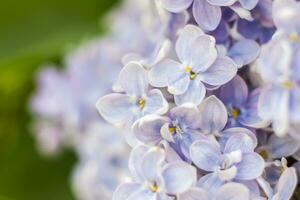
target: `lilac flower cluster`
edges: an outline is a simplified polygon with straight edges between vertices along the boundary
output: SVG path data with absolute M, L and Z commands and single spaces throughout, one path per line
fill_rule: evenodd
M 154 46 L 146 49 L 150 51 L 142 56 L 140 52 L 125 54 L 122 59 L 124 66 L 120 71 L 116 85 L 112 93 L 102 96 L 96 104 L 98 111 L 105 120 L 117 127 L 129 129 L 132 134 L 128 134 L 134 145 L 129 160 L 129 168 L 132 175 L 131 181 L 121 184 L 114 193 L 113 200 L 173 200 L 177 199 L 186 200 L 212 199 L 217 200 L 256 200 L 260 199 L 279 200 L 291 200 L 298 182 L 296 169 L 299 169 L 300 133 L 300 3 L 293 0 L 157 0 L 151 2 L 148 9 L 154 9 L 148 19 L 155 26 L 147 27 L 154 37 Z
M 107 36 L 80 49 L 66 58 L 66 69 L 62 72 L 50 67 L 40 74 L 38 92 L 32 102 L 32 108 L 38 117 L 36 123 L 37 137 L 46 152 L 58 151 L 66 146 L 74 148 L 79 156 L 80 160 L 73 177 L 73 184 L 79 199 L 148 200 L 278 200 L 300 199 L 294 194 L 300 172 L 300 2 L 291 0 L 125 0 L 121 8 L 116 10 L 111 17 L 111 30 Z M 122 137 L 132 148 L 130 155 Z M 127 157 L 131 178 L 126 170 Z

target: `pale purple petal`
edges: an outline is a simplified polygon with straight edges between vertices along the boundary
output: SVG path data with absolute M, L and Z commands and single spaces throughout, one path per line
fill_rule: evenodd
M 277 192 L 273 198 L 277 200 L 287 200 L 291 199 L 292 196 L 297 185 L 297 176 L 295 168 L 291 167 L 286 169 L 285 169 L 279 180 L 278 184 L 277 185 Z
M 202 101 L 204 98 L 206 93 L 206 89 L 204 85 L 201 81 L 193 80 L 191 80 L 188 88 L 185 93 L 184 93 L 180 95 L 175 95 L 174 98 L 176 105 L 181 105 L 188 104 L 199 105 Z
M 219 98 L 225 103 L 223 104 L 232 105 L 237 107 L 241 107 L 246 101 L 248 97 L 248 88 L 246 82 L 238 75 L 236 75 L 231 81 L 221 87 L 219 93 Z
M 148 89 L 148 80 L 146 72 L 143 67 L 143 66 L 136 62 L 129 62 L 121 71 L 119 77 L 119 82 L 122 88 L 127 94 L 139 96 L 145 95 Z
M 194 0 L 193 9 L 193 14 L 196 21 L 199 26 L 203 29 L 209 31 L 215 30 L 219 24 L 221 20 L 221 9 L 219 6 L 215 6 L 210 4 L 205 0 Z
M 189 190 L 196 182 L 197 175 L 196 168 L 195 168 L 187 163 L 178 161 L 179 162 L 170 163 L 165 166 L 162 171 L 162 176 L 165 184 L 166 192 L 169 194 L 175 195 L 178 194 L 183 193 Z
M 114 191 L 113 195 L 112 200 L 122 200 L 126 199 L 131 195 L 138 190 L 141 185 L 136 183 L 126 183 L 119 185 L 115 191 Z
M 239 68 L 245 65 L 247 65 L 254 61 L 258 56 L 260 52 L 260 47 L 255 41 L 247 39 L 242 39 L 235 43 L 234 44 L 231 48 L 228 53 L 228 56 L 231 57 L 238 66 Z
M 139 122 L 134 125 L 133 130 L 135 135 L 137 139 L 145 143 L 146 144 L 153 145 L 157 145 L 162 140 L 162 136 L 161 135 L 160 130 L 163 125 L 169 121 L 168 118 L 164 117 L 149 115 L 150 116 L 143 117 Z
M 298 123 L 300 122 L 300 91 L 300 87 L 295 87 L 295 88 L 291 90 L 290 95 L 290 99 L 289 104 L 290 102 L 290 109 L 289 107 L 290 113 L 290 118 L 291 122 Z M 294 72 L 296 73 L 300 73 L 300 72 Z
M 295 153 L 300 147 L 300 142 L 289 136 L 283 137 L 285 138 L 280 138 L 275 135 L 272 135 L 269 140 L 269 148 L 272 154 L 273 159 L 274 158 L 277 158 L 288 157 Z
M 96 105 L 97 109 L 104 119 L 113 124 L 123 124 L 127 122 L 132 122 L 134 119 L 134 115 L 131 109 L 135 106 L 134 105 L 130 97 L 124 94 L 120 94 L 115 93 L 107 95 L 99 99 Z
M 147 95 L 145 107 L 143 111 L 144 111 L 144 115 L 149 114 L 156 114 L 160 115 L 164 114 L 168 111 L 168 107 L 169 107 L 168 103 L 165 99 L 161 91 L 157 89 L 153 89 L 152 91 L 151 89 Z
M 198 27 L 194 25 L 187 25 L 179 32 L 179 36 L 176 42 L 176 47 L 175 45 L 177 55 L 180 61 L 184 62 L 185 61 L 189 61 L 191 57 L 190 53 L 194 50 L 192 49 L 191 48 L 196 38 L 200 37 L 199 36 L 204 34 L 204 32 Z M 184 63 L 187 64 L 189 63 Z
M 169 77 L 168 80 L 168 92 L 174 95 L 180 95 L 184 93 L 188 90 L 189 85 L 191 81 L 188 74 L 182 71 L 182 73 L 178 73 L 177 76 Z
M 261 176 L 265 166 L 265 163 L 262 157 L 256 153 L 245 153 L 247 154 L 243 154 L 242 162 L 241 162 L 236 165 L 238 169 L 238 172 L 235 178 L 241 180 L 251 180 Z
M 144 181 L 143 171 L 142 170 L 141 165 L 143 158 L 143 157 L 146 153 L 150 149 L 143 145 L 139 145 L 139 146 L 134 147 L 131 152 L 130 155 L 128 163 L 129 171 L 130 169 L 131 174 L 136 181 Z
M 175 12 L 174 13 L 180 12 L 186 9 L 192 4 L 193 0 L 160 0 L 161 3 L 163 7 L 167 10 L 171 12 Z
M 141 189 L 135 192 L 126 199 L 127 200 L 142 200 L 140 199 L 147 200 L 157 200 L 157 194 L 155 193 L 153 193 L 149 190 L 142 188 Z
M 218 200 L 249 200 L 250 198 L 250 193 L 247 187 L 241 184 L 237 183 L 228 183 L 220 187 L 215 196 L 215 199 Z
M 201 188 L 195 188 L 197 187 L 193 188 L 192 188 L 186 192 L 180 195 L 179 194 L 178 200 L 200 200 L 198 199 L 205 200 L 209 200 L 208 192 L 205 190 Z
M 206 71 L 215 61 L 217 57 L 216 42 L 214 38 L 214 37 L 207 35 L 202 35 L 198 37 L 197 37 L 190 48 L 188 52 L 189 56 L 190 54 L 190 59 L 186 60 L 188 65 L 192 67 L 193 71 L 197 73 L 201 71 Z
M 227 142 L 225 146 L 224 153 L 229 153 L 234 151 L 238 151 L 239 150 L 244 153 L 253 152 L 255 147 L 255 145 L 252 139 L 249 135 L 240 133 L 239 133 L 230 137 Z
M 260 0 L 239 0 L 240 4 L 241 2 L 242 7 L 248 10 L 252 10 L 257 4 L 259 1 Z
M 218 85 L 222 85 L 230 81 L 236 75 L 237 71 L 237 67 L 235 63 L 228 57 L 218 57 L 214 63 L 207 71 L 200 74 L 199 75 L 201 80 L 206 83 L 212 85 L 216 86 Z
M 152 182 L 156 181 L 158 174 L 158 172 L 161 168 L 165 159 L 165 152 L 162 150 L 164 149 L 153 147 L 155 148 L 150 149 L 147 153 L 143 155 L 143 159 L 141 163 L 141 170 L 144 177 L 147 181 Z
M 198 108 L 195 106 L 185 105 L 187 106 L 180 106 L 172 108 L 169 114 L 171 119 L 179 121 L 180 123 L 185 125 L 189 128 L 195 130 L 199 128 L 199 121 L 198 119 L 200 115 Z
M 224 183 L 219 177 L 217 172 L 212 172 L 214 173 L 210 173 L 201 177 L 197 183 L 197 187 L 198 186 L 207 190 L 210 192 L 215 192 L 218 188 L 224 184 Z
M 206 98 L 200 106 L 199 111 L 200 109 L 201 116 L 200 121 L 201 119 L 201 129 L 206 133 L 213 133 L 221 131 L 225 126 L 227 122 L 228 117 L 226 108 L 222 102 L 217 98 L 215 96 L 211 96 L 207 98 Z
M 234 4 L 237 0 L 207 0 L 210 4 L 218 6 L 230 6 Z
M 215 143 L 211 141 L 207 140 L 208 141 L 197 141 L 192 144 L 190 148 L 190 156 L 195 165 L 201 169 L 205 170 L 206 171 L 213 171 L 218 167 L 220 166 L 221 161 L 222 157 L 221 156 L 220 147 Z
M 179 73 L 181 73 L 182 64 L 179 63 L 175 61 L 168 59 L 167 59 L 158 63 L 152 67 L 148 74 L 149 82 L 152 86 L 157 87 L 164 87 L 168 86 L 169 77 L 170 78 L 171 78 L 175 76 L 177 77 Z

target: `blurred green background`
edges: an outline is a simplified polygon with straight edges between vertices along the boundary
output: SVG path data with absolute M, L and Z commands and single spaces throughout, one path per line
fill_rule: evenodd
M 116 0 L 28 0 L 24 1 L 18 0 L 1 1 L 0 10 L 0 200 L 63 200 L 74 199 L 69 184 L 69 177 L 73 166 L 76 161 L 75 155 L 71 152 L 66 152 L 58 158 L 52 159 L 43 158 L 37 151 L 34 140 L 29 133 L 30 116 L 27 112 L 28 108 L 28 101 L 34 90 L 35 76 L 41 64 L 50 62 L 59 63 L 64 54 L 83 41 L 101 34 L 105 28 L 100 22 L 100 18 L 111 8 L 116 4 Z

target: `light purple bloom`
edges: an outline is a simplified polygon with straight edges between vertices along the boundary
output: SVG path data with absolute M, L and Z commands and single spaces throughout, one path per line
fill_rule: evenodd
M 214 86 L 219 86 L 231 80 L 235 75 L 237 71 L 237 68 L 233 61 L 228 57 L 224 56 L 218 56 L 215 44 L 215 39 L 209 35 L 205 35 L 200 29 L 192 25 L 187 25 L 181 32 L 176 43 L 176 52 L 180 62 L 169 59 L 163 60 L 152 68 L 149 73 L 149 80 L 151 85 L 157 87 L 168 87 L 168 91 L 175 96 L 175 104 L 180 105 L 187 103 L 191 103 L 197 105 L 199 105 L 205 96 L 206 90 L 204 83 Z
M 250 10 L 254 8 L 259 0 L 160 0 L 161 5 L 166 9 L 171 12 L 181 12 L 187 9 L 192 5 L 192 10 L 195 20 L 202 29 L 209 31 L 216 29 L 220 22 L 222 17 L 222 13 L 221 6 L 231 6 L 233 10 L 237 10 L 236 6 L 237 7 L 242 7 L 243 9 Z
M 229 117 L 228 124 L 230 126 L 246 126 L 256 128 L 260 128 L 265 127 L 269 124 L 258 116 L 257 105 L 258 107 L 258 100 L 260 93 L 259 89 L 254 90 L 249 95 L 248 87 L 245 81 L 241 77 L 237 75 L 234 79 L 220 88 L 218 92 L 219 97 L 223 102 L 226 106 Z
M 251 137 L 245 134 L 235 134 L 228 139 L 223 149 L 216 141 L 211 140 L 207 140 L 197 141 L 193 143 L 190 149 L 190 154 L 193 162 L 196 166 L 205 171 L 217 174 L 221 181 L 240 180 L 252 180 L 258 177 L 262 174 L 264 167 L 264 161 L 262 157 L 258 154 L 254 152 L 255 145 Z
M 272 188 L 268 182 L 261 178 L 258 179 L 258 182 L 266 195 L 268 199 L 277 200 L 290 200 L 297 185 L 297 174 L 295 168 L 291 167 L 289 167 L 289 168 L 285 166 L 281 175 L 278 182 L 274 188 Z
M 162 149 L 158 148 L 148 148 L 144 146 L 137 146 L 132 152 L 129 163 L 129 167 L 135 178 L 133 182 L 121 184 L 114 193 L 113 200 L 138 200 L 142 199 L 157 200 L 172 200 L 175 196 L 185 192 L 195 185 L 196 179 L 196 169 L 188 164 L 182 161 L 178 161 L 170 163 L 165 163 L 165 153 Z
M 122 88 L 125 92 L 125 94 L 121 93 L 114 93 L 106 95 L 99 99 L 97 103 L 97 107 L 101 115 L 109 122 L 113 124 L 126 125 L 130 125 L 140 118 L 146 115 L 151 114 L 158 114 L 158 115 L 166 113 L 168 109 L 168 105 L 161 92 L 156 89 L 148 90 L 148 83 L 147 74 L 143 67 L 139 63 L 131 62 L 126 65 L 122 70 L 119 77 L 119 82 Z
M 189 151 L 190 145 L 195 141 L 201 139 L 206 139 L 206 137 L 201 134 L 200 130 L 199 117 L 200 117 L 198 109 L 196 107 L 180 106 L 181 107 L 176 107 L 170 110 L 169 117 L 165 117 L 153 116 L 145 117 L 139 121 L 134 128 L 135 136 L 141 141 L 147 144 L 156 145 L 163 140 L 168 141 L 170 145 L 182 158 L 186 160 L 190 160 Z
M 300 123 L 300 117 L 299 113 L 300 109 L 300 104 L 298 103 L 300 99 L 299 71 L 300 69 L 298 60 L 299 60 L 300 51 L 295 48 L 292 41 L 279 35 L 275 37 L 268 44 L 263 46 L 261 55 L 259 59 L 259 70 L 263 80 L 267 83 L 263 88 L 259 99 L 258 106 L 259 115 L 265 120 L 273 121 L 273 128 L 278 136 L 285 136 L 289 130 L 289 123 Z

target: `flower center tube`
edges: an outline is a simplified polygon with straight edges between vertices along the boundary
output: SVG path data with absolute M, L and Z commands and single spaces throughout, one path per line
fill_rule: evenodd
M 196 74 L 193 70 L 192 72 L 192 67 L 188 66 L 185 68 L 185 71 L 190 74 L 189 75 L 190 80 L 194 80 L 197 76 L 197 72 Z
M 156 193 L 159 191 L 159 188 L 156 182 L 153 182 L 155 183 L 151 184 L 149 188 L 151 192 Z
M 240 116 L 241 112 L 241 110 L 239 108 L 235 107 L 232 108 L 230 113 L 233 118 L 236 119 Z
M 137 104 L 138 106 L 141 110 L 144 109 L 146 102 L 146 100 L 142 98 L 141 98 L 137 100 Z

